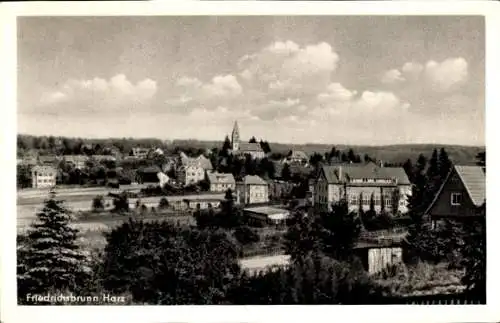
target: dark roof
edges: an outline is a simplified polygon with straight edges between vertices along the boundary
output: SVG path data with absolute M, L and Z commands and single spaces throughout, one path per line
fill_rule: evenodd
M 268 185 L 268 183 L 264 180 L 258 176 L 254 175 L 248 175 L 243 178 L 243 183 L 246 185 Z
M 156 166 L 151 166 L 145 167 L 141 169 L 140 170 L 141 173 L 157 173 L 162 172 L 160 168 L 159 167 L 155 165 Z
M 251 143 L 241 142 L 240 145 L 239 150 L 243 152 L 250 151 L 263 151 L 259 143 Z
M 371 162 L 366 164 L 341 164 L 333 166 L 323 166 L 322 170 L 328 182 L 333 184 L 338 183 L 343 183 L 349 179 L 395 179 L 399 185 L 410 185 L 410 182 L 406 173 L 402 167 L 380 167 Z
M 233 174 L 229 173 L 207 172 L 207 176 L 210 183 L 219 183 L 234 184 L 235 180 Z

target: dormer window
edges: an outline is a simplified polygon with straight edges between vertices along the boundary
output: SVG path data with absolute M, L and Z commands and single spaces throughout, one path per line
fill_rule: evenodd
M 451 205 L 456 206 L 457 206 L 461 205 L 462 199 L 462 194 L 460 193 L 451 193 Z

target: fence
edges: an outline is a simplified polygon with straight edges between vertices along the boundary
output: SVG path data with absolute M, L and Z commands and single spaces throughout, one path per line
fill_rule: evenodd
M 459 294 L 443 294 L 429 295 L 413 296 L 391 297 L 384 298 L 380 300 L 380 305 L 384 304 L 387 305 L 391 304 L 404 305 L 482 305 L 486 304 L 485 297 L 479 297 L 471 295 L 464 293 Z

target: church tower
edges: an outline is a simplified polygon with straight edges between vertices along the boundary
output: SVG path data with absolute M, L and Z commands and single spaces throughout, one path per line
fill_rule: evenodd
M 233 128 L 231 137 L 232 151 L 239 151 L 240 139 L 239 129 L 237 121 L 235 121 Z

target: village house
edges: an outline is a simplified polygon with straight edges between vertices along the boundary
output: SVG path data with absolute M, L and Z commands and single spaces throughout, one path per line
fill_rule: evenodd
M 195 199 L 191 198 L 187 198 L 182 201 L 185 203 L 185 209 L 190 210 L 204 210 L 212 208 L 219 208 L 223 199 L 217 198 L 212 198 L 208 197 L 210 198 L 197 198 Z
M 206 179 L 206 171 L 212 171 L 213 169 L 212 165 L 209 159 L 202 155 L 195 158 L 188 157 L 185 153 L 181 152 L 180 155 L 180 165 L 177 170 L 176 173 L 177 180 L 185 186 L 195 184 Z
M 65 155 L 64 154 L 63 159 L 64 162 L 72 164 L 74 168 L 81 170 L 85 168 L 87 163 L 88 162 L 90 158 L 88 156 L 84 155 Z
M 215 192 L 224 192 L 230 189 L 234 192 L 236 184 L 233 174 L 229 173 L 207 172 L 207 176 L 210 186 L 210 191 Z
M 139 184 L 156 184 L 160 183 L 160 178 L 159 174 L 162 174 L 161 169 L 157 166 L 149 166 L 147 167 L 143 167 L 138 170 L 137 171 L 137 179 Z
M 287 157 L 286 157 L 282 159 L 282 163 L 293 164 L 303 165 L 307 165 L 309 160 L 309 159 L 306 153 L 302 151 L 296 150 L 292 150 Z
M 131 152 L 134 157 L 141 159 L 146 159 L 151 149 L 149 148 L 138 147 L 134 147 Z
M 343 199 L 347 201 L 348 205 L 350 211 L 357 211 L 361 208 L 365 211 L 369 210 L 372 199 L 375 211 L 379 212 L 383 210 L 393 214 L 400 213 L 407 213 L 408 209 L 408 203 L 407 199 L 411 192 L 411 184 L 403 168 L 399 167 L 383 167 L 372 163 L 364 164 L 344 164 L 332 166 L 323 166 L 315 182 L 313 202 L 316 209 L 320 211 L 324 211 L 331 210 L 332 204 Z
M 32 179 L 32 188 L 50 188 L 55 186 L 56 184 L 57 171 L 54 167 L 50 166 L 42 166 L 38 165 L 33 167 L 31 171 Z
M 237 203 L 246 204 L 269 203 L 269 192 L 268 183 L 264 180 L 258 176 L 250 175 L 246 175 L 242 181 L 236 183 L 236 197 Z
M 261 159 L 265 157 L 265 154 L 259 143 L 253 143 L 241 142 L 240 138 L 239 129 L 237 121 L 235 121 L 231 136 L 231 151 L 233 155 L 239 156 L 243 156 L 250 155 L 254 159 Z
M 450 171 L 425 213 L 426 218 L 431 221 L 433 228 L 440 222 L 445 219 L 459 220 L 472 219 L 483 214 L 482 206 L 486 203 L 486 175 L 483 167 L 477 166 L 462 166 L 456 165 Z
M 256 207 L 245 208 L 243 211 L 248 220 L 250 224 L 271 225 L 283 228 L 290 216 L 290 211 L 280 208 L 268 206 L 260 206 Z

